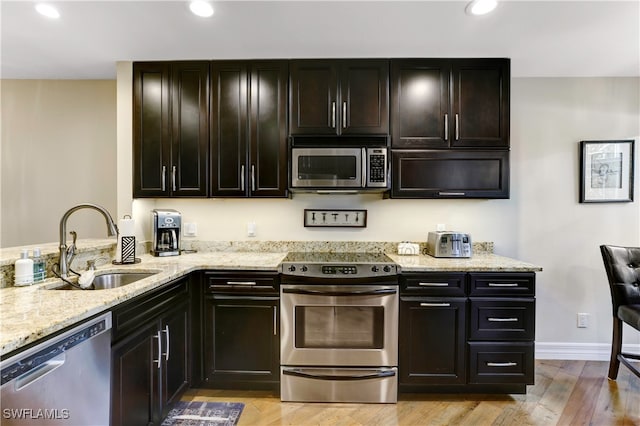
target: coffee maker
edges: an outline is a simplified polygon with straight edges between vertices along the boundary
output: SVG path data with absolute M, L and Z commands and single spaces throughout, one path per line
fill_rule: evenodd
M 178 211 L 170 209 L 154 209 L 152 212 L 152 245 L 151 254 L 155 256 L 174 256 L 180 254 L 179 242 L 180 240 L 181 216 Z

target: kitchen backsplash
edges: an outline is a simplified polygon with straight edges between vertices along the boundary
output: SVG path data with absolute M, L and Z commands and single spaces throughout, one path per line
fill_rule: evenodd
M 306 251 L 329 252 L 392 253 L 397 253 L 398 242 L 348 241 L 203 241 L 186 239 L 181 242 L 183 250 L 194 250 L 198 252 L 293 252 Z M 3 249 L 0 254 L 0 288 L 12 286 L 14 281 L 14 263 L 20 256 L 21 249 L 28 248 L 31 256 L 34 247 L 41 247 L 42 255 L 46 262 L 47 279 L 56 280 L 51 271 L 51 266 L 57 262 L 59 254 L 58 243 L 43 244 Z M 115 258 L 116 244 L 115 239 L 83 239 L 77 241 L 77 248 L 76 255 L 72 263 L 72 268 L 77 271 L 82 271 L 86 269 L 88 260 L 99 260 L 95 263 L 98 267 L 110 262 Z M 473 254 L 492 254 L 494 246 L 493 242 L 473 242 Z M 138 242 L 136 249 L 137 255 L 149 253 L 150 249 L 150 242 Z M 419 243 L 421 253 L 424 253 L 426 243 Z

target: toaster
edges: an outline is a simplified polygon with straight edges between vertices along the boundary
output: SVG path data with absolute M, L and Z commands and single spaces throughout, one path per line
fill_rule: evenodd
M 434 257 L 453 258 L 470 258 L 472 254 L 472 246 L 471 237 L 469 234 L 449 231 L 428 232 L 428 239 L 426 249 L 426 253 Z

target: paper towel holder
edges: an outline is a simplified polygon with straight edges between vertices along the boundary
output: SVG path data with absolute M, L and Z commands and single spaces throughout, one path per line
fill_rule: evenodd
M 117 240 L 118 242 L 116 250 L 120 249 L 120 257 L 121 261 L 112 260 L 112 264 L 117 265 L 135 264 L 141 262 L 141 259 L 135 257 L 136 247 L 136 240 L 135 236 L 123 236 L 121 237 L 118 233 Z M 132 219 L 131 215 L 123 215 L 123 219 Z

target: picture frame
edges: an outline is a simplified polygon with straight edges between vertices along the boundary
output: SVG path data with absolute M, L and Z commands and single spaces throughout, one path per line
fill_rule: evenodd
M 594 141 L 580 141 L 580 203 L 590 203 L 633 202 L 634 192 L 634 140 L 594 140 Z

